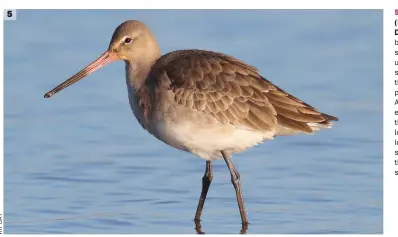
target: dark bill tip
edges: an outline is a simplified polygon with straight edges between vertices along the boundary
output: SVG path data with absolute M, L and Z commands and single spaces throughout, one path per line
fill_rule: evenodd
M 45 94 L 44 97 L 45 98 L 49 98 L 53 95 L 55 94 L 53 92 L 49 92 Z

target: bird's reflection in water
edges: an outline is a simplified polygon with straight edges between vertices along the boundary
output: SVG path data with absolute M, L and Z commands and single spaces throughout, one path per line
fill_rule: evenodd
M 200 221 L 194 221 L 195 225 L 195 229 L 198 235 L 199 234 L 204 234 L 206 233 L 202 230 L 202 226 Z M 246 234 L 248 229 L 248 224 L 242 224 L 242 226 L 239 234 Z
M 246 223 L 247 224 L 242 224 L 242 228 L 241 229 L 240 234 L 246 234 L 248 229 L 248 224 Z
M 201 221 L 194 221 L 195 225 L 195 229 L 198 235 L 199 234 L 204 234 L 206 233 L 202 231 L 202 226 L 200 222 Z

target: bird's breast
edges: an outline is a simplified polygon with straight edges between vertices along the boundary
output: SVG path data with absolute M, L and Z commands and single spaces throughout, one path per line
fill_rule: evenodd
M 132 111 L 137 120 L 140 124 L 142 127 L 146 129 L 147 125 L 147 121 L 146 114 L 148 114 L 144 112 L 145 110 L 141 104 L 142 104 L 137 96 L 133 94 L 129 93 L 129 103 Z

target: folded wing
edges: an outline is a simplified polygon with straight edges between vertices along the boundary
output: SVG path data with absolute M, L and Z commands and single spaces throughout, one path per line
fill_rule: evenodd
M 157 76 L 173 94 L 176 103 L 215 116 L 220 122 L 232 124 L 250 129 L 277 133 L 278 127 L 297 132 L 311 133 L 319 127 L 327 127 L 331 125 L 331 120 L 337 120 L 337 118 L 320 112 L 311 106 L 284 91 L 259 75 L 257 69 L 233 57 L 215 52 L 198 50 L 181 50 L 167 54 L 160 59 L 158 65 Z

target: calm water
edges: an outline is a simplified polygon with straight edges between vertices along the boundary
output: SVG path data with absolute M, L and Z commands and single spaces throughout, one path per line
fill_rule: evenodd
M 247 233 L 382 233 L 382 11 L 162 11 L 18 11 L 18 21 L 5 22 L 5 45 L 4 103 L 5 123 L 4 157 L 5 233 L 195 233 L 193 218 L 200 192 L 205 162 L 190 154 L 176 150 L 151 137 L 135 120 L 128 104 L 123 62 L 117 62 L 99 71 L 50 99 L 43 99 L 43 94 L 93 60 L 105 50 L 115 27 L 126 19 L 139 19 L 148 24 L 157 37 L 164 52 L 186 48 L 198 48 L 215 50 L 230 54 L 258 67 L 264 76 L 287 91 L 327 113 L 338 116 L 340 120 L 333 129 L 314 134 L 279 138 L 234 156 L 233 160 L 242 177 L 242 185 L 250 224 Z M 240 229 L 240 218 L 234 192 L 227 167 L 222 160 L 214 163 L 214 178 L 203 213 L 202 230 L 207 233 L 238 233 Z

